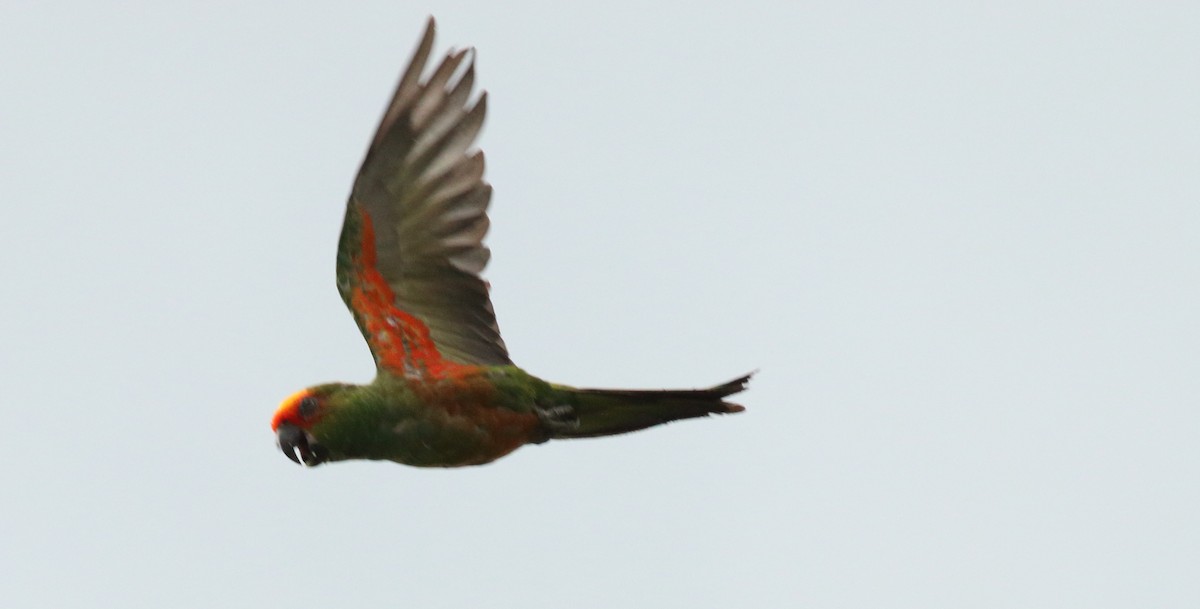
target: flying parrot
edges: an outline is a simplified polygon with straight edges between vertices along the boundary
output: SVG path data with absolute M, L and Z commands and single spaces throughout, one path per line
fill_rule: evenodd
M 428 78 L 421 78 L 433 45 L 435 24 L 431 18 L 374 136 L 352 188 L 338 245 L 335 276 L 339 293 L 352 314 L 374 357 L 378 374 L 370 385 L 331 383 L 307 388 L 284 399 L 270 423 L 283 453 L 296 463 L 312 466 L 328 461 L 359 459 L 388 460 L 413 466 L 452 467 L 490 463 L 522 446 L 551 440 L 617 435 L 680 419 L 741 412 L 744 408 L 723 399 L 746 388 L 750 374 L 704 390 L 622 390 L 582 389 L 546 382 L 513 365 L 501 338 L 485 280 L 479 278 L 491 255 L 482 242 L 490 223 L 486 213 L 492 189 L 483 179 L 484 157 L 473 145 L 485 117 L 486 92 L 471 101 L 474 73 L 472 49 L 451 51 Z

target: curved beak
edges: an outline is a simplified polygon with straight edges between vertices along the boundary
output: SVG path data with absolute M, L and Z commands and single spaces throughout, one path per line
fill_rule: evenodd
M 290 459 L 298 464 L 309 466 L 315 466 L 324 461 L 326 451 L 313 440 L 309 434 L 298 427 L 289 423 L 282 423 L 277 429 L 277 436 L 279 448 Z

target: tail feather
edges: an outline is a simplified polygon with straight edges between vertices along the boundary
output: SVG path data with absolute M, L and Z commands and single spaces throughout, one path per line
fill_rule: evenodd
M 745 411 L 743 406 L 724 401 L 725 397 L 745 390 L 753 373 L 710 388 L 689 390 L 640 390 L 572 389 L 574 411 L 579 424 L 569 429 L 559 429 L 553 436 L 561 438 L 580 438 L 613 435 L 635 431 L 676 420 L 706 416 L 712 414 L 730 414 Z

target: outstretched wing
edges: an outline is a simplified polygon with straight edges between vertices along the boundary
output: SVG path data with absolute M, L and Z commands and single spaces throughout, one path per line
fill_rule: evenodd
M 472 50 L 451 51 L 428 79 L 421 76 L 433 45 L 435 25 L 432 17 L 385 113 L 353 186 L 340 239 L 337 266 L 337 287 L 369 345 L 380 371 L 411 377 L 440 377 L 458 365 L 511 365 L 484 282 L 479 276 L 491 254 L 481 242 L 490 224 L 486 214 L 492 187 L 483 181 L 484 161 L 482 152 L 471 148 L 485 118 L 486 93 L 470 104 L 474 72 Z

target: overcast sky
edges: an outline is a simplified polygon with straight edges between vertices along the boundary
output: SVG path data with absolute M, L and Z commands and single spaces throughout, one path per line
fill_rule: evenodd
M 149 3 L 12 1 L 0 5 L 0 279 L 0 357 L 5 465 L 0 470 L 0 605 L 7 607 L 468 607 L 581 609 L 622 607 L 1023 608 L 1200 607 L 1200 109 L 1200 6 L 1195 3 L 727 2 L 565 2 Z M 268 422 L 280 399 L 303 386 L 334 380 L 369 382 L 373 362 L 335 290 L 332 264 L 345 198 L 371 134 L 429 13 L 439 18 L 437 48 L 476 46 L 479 84 L 490 93 L 484 137 L 492 197 L 493 302 L 513 360 L 537 376 L 573 385 L 652 388 L 708 386 L 758 368 L 741 415 L 681 423 L 616 438 L 548 443 L 480 468 L 435 471 L 367 461 L 300 469 L 277 450 Z

